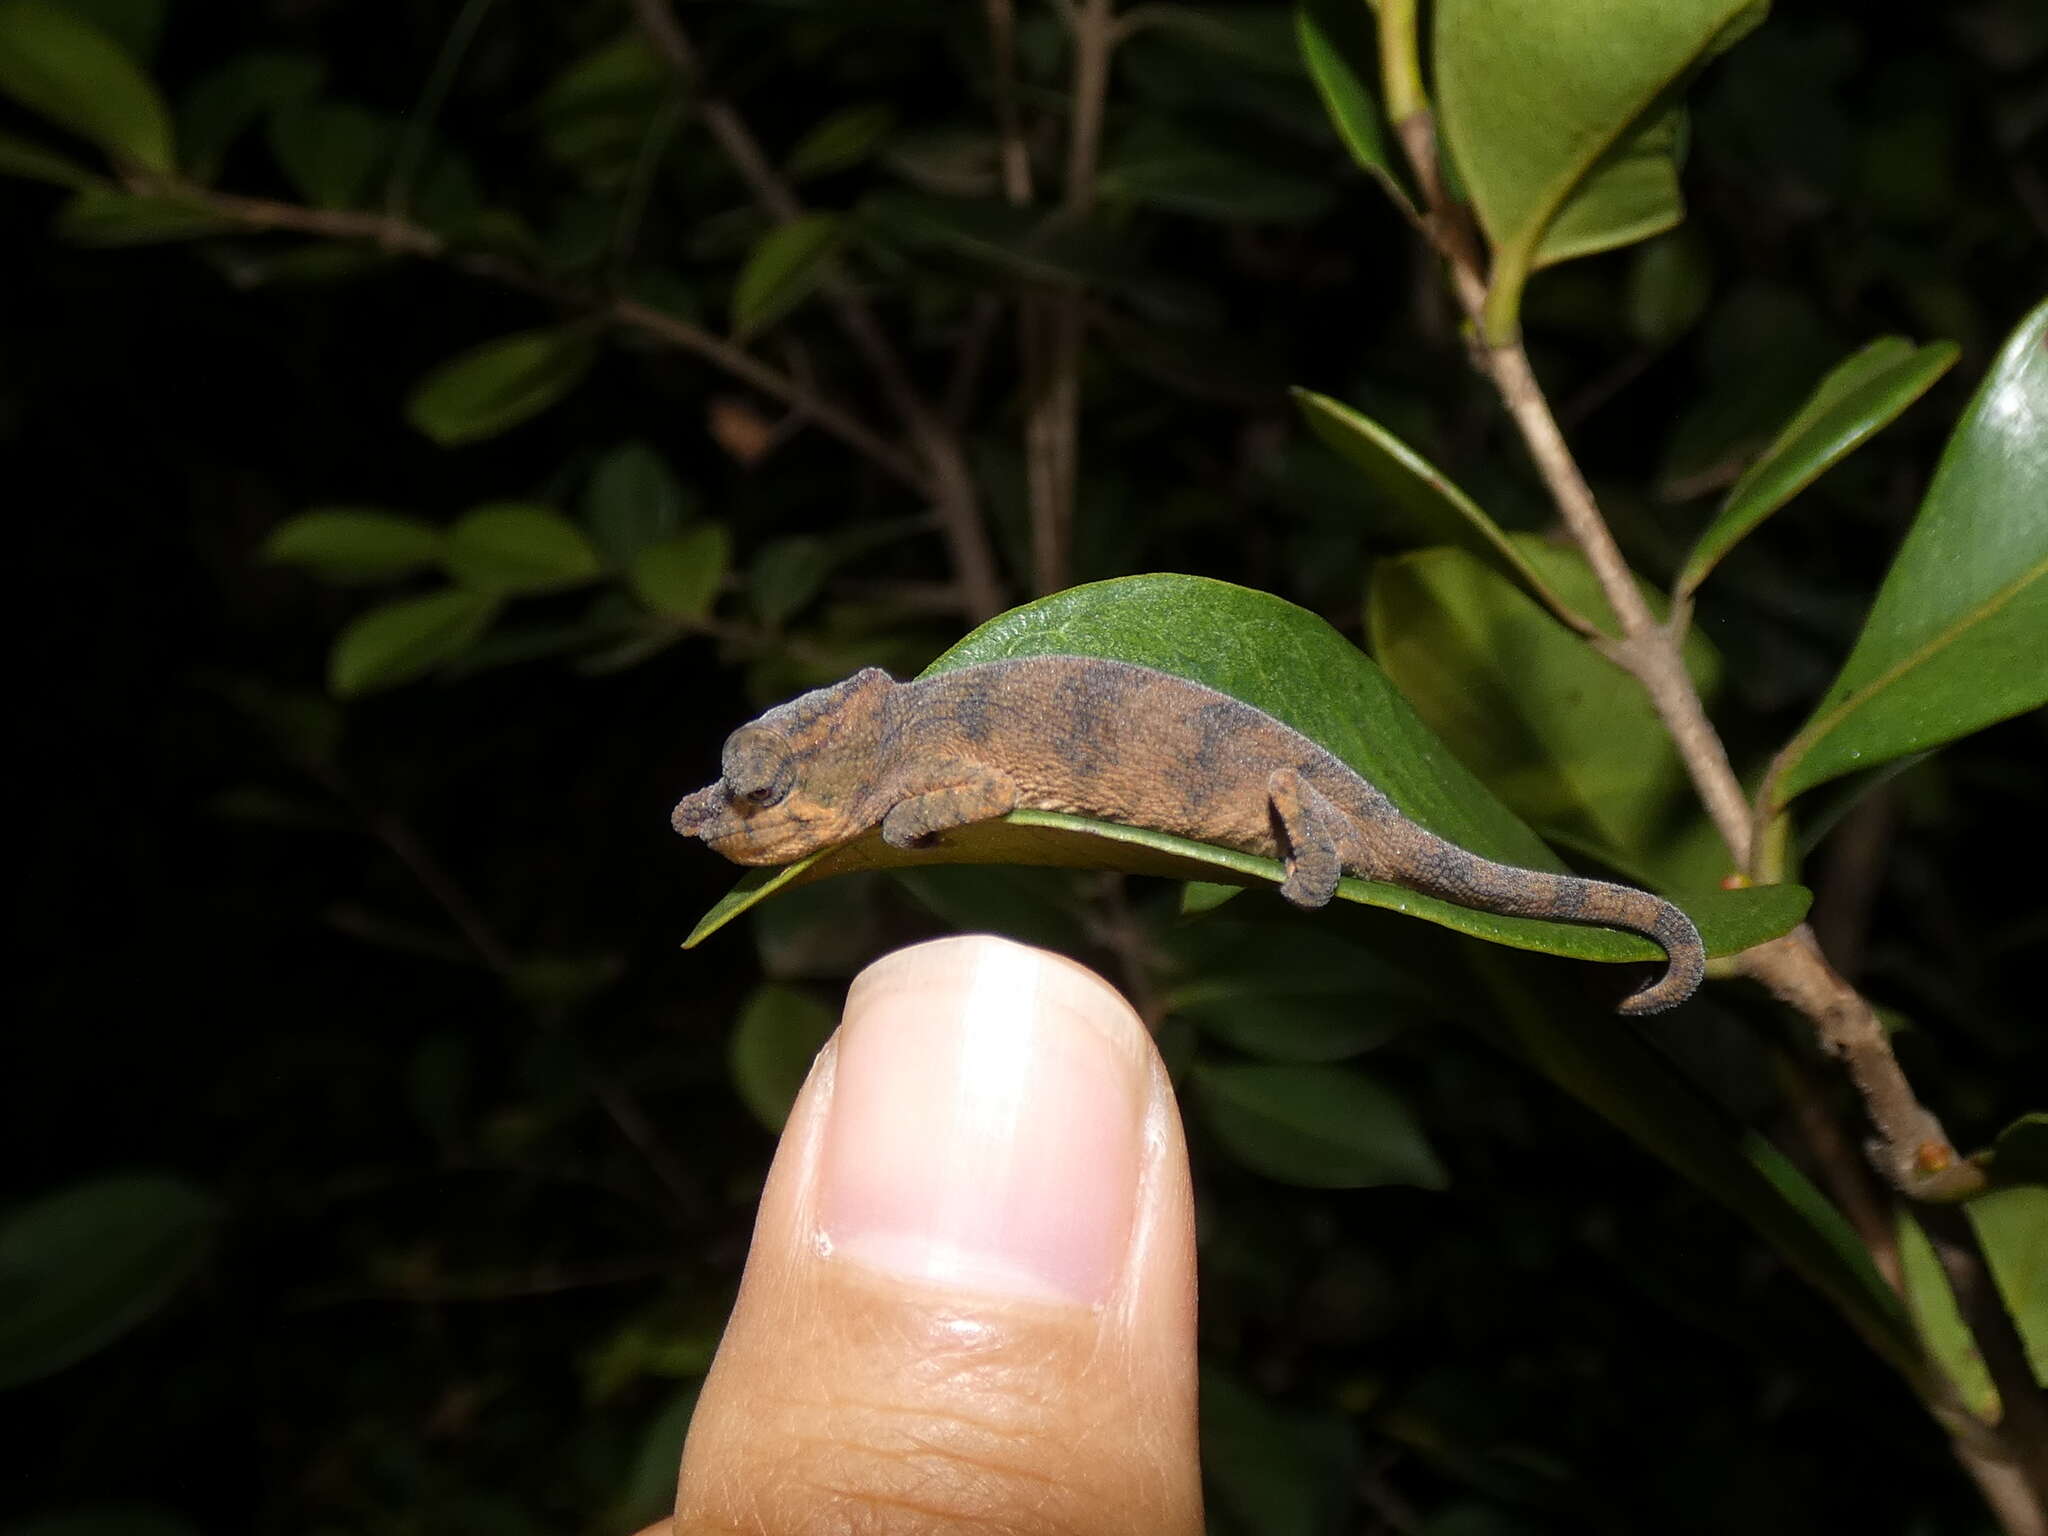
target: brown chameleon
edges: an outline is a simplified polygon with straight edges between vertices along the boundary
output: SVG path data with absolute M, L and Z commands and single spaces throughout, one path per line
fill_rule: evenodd
M 1647 935 L 1667 951 L 1666 973 L 1619 1004 L 1623 1014 L 1652 1014 L 1686 1001 L 1703 977 L 1705 952 L 1694 924 L 1671 903 L 1632 887 L 1495 863 L 1450 843 L 1404 815 L 1379 789 L 1302 734 L 1248 704 L 1191 681 L 1138 665 L 1100 658 L 1048 655 L 984 663 L 905 683 L 874 667 L 782 704 L 732 733 L 723 749 L 721 779 L 678 803 L 671 824 L 742 865 L 778 865 L 851 840 L 879 824 L 885 841 L 907 850 L 951 829 L 1031 807 L 1139 826 L 1286 862 L 1280 895 L 1307 909 L 1330 902 L 1341 875 L 1391 883 L 1481 911 L 1613 926 Z

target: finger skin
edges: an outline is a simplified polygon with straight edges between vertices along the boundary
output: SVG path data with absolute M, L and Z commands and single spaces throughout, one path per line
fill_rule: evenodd
M 990 938 L 940 941 L 881 961 L 901 985 L 849 1022 L 819 1056 L 792 1114 L 768 1179 L 739 1300 L 697 1407 L 683 1461 L 675 1526 L 677 1532 L 1075 1533 L 1193 1536 L 1202 1529 L 1196 1447 L 1193 1222 L 1185 1148 L 1167 1077 L 1135 1014 L 1081 967 Z M 844 1187 L 821 1169 L 849 1143 L 831 1131 L 835 1097 L 846 1112 L 878 1101 L 849 1085 L 854 1073 L 917 1072 L 938 1030 L 973 1026 L 943 1016 L 961 1002 L 947 969 L 987 962 L 992 952 L 936 949 L 992 945 L 1030 956 L 1069 1006 L 1049 1030 L 1111 1029 L 1131 1062 L 1133 1147 L 1129 1205 L 1104 1205 L 1081 1161 L 1033 1156 L 1068 1186 L 1039 1193 L 1074 1199 L 1079 1210 L 1129 1210 L 1108 1288 L 1092 1304 L 968 1267 L 949 1279 L 864 1260 L 852 1246 L 833 1241 L 827 1196 Z M 1022 1116 L 1058 1116 L 1061 1107 L 1025 1100 Z M 942 1127 L 931 1156 L 949 1155 Z

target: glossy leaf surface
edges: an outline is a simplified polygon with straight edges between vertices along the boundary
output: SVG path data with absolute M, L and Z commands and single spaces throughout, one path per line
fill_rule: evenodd
M 1574 611 L 1513 539 L 1454 482 L 1387 428 L 1361 412 L 1315 392 L 1297 389 L 1293 397 L 1316 436 L 1361 472 L 1370 485 L 1394 504 L 1415 542 L 1450 545 L 1462 549 L 1526 590 L 1555 613 Z
M 1373 575 L 1366 614 L 1373 653 L 1423 718 L 1506 803 L 1540 832 L 1592 852 L 1614 868 L 1649 871 L 1669 888 L 1716 884 L 1726 863 L 1692 873 L 1673 866 L 1672 853 L 1701 813 L 1689 794 L 1684 767 L 1640 684 L 1492 571 L 1459 550 L 1429 549 L 1380 563 Z M 1571 603 L 1610 627 L 1613 621 L 1594 575 L 1581 557 L 1520 534 L 1513 543 Z M 1695 631 L 1685 642 L 1687 669 L 1704 696 L 1712 698 L 1720 667 L 1711 646 Z
M 1525 279 L 1541 262 L 1642 237 L 1675 221 L 1667 206 L 1675 196 L 1659 119 L 1641 122 L 1699 61 L 1761 17 L 1751 0 L 1638 0 L 1619 8 L 1609 0 L 1444 0 L 1435 7 L 1434 48 L 1439 126 L 1495 255 L 1487 330 L 1498 340 L 1513 333 Z M 1571 223 L 1563 219 L 1568 206 L 1583 192 L 1588 203 Z
M 1735 544 L 1827 470 L 1891 422 L 1924 393 L 1955 362 L 1960 350 L 1947 341 L 1918 347 L 1900 337 L 1885 337 L 1864 347 L 1828 373 L 1770 446 L 1752 463 L 1729 492 L 1711 523 L 1702 533 L 1677 580 L 1675 591 L 1688 596 Z
M 1812 717 L 1780 755 L 1769 785 L 1774 810 L 1815 785 L 1931 747 L 2048 702 L 2048 474 L 2048 302 L 2042 303 L 2009 338 L 1948 442 L 1925 499 L 1881 588 L 1854 648 Z
M 1371 19 L 1361 7 L 1330 0 L 1301 0 L 1296 9 L 1298 45 L 1330 120 L 1355 162 L 1370 174 L 1404 207 L 1412 205 L 1393 132 L 1386 122 L 1373 83 L 1378 64 L 1372 50 Z

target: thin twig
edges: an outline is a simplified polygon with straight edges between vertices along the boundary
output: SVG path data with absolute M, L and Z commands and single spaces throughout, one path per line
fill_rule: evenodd
M 1675 604 L 1670 624 L 1655 621 L 1563 437 L 1518 338 L 1499 343 L 1473 341 L 1474 363 L 1495 383 L 1570 534 L 1592 567 L 1620 626 L 1620 635 L 1596 646 L 1642 683 L 1739 871 L 1772 853 L 1682 663 L 1680 647 L 1687 604 Z M 1982 1171 L 1960 1157 L 1937 1119 L 1919 1103 L 1870 1004 L 1830 967 L 1810 929 L 1804 927 L 1742 955 L 1740 968 L 1811 1022 L 1824 1048 L 1842 1061 L 1880 1137 L 1872 1156 L 1898 1189 L 1925 1202 L 1954 1202 L 1985 1187 Z M 2021 1506 L 2048 1506 L 2048 1412 L 1972 1227 L 1953 1203 L 1922 1207 L 1961 1309 L 2000 1391 L 2006 1411 L 1993 1437 L 1978 1423 L 1948 1425 L 1956 1450 L 2012 1532 L 2039 1528 Z M 1414 84 L 1410 109 L 1395 124 L 1429 203 L 1425 220 L 1476 338 L 1485 338 L 1488 290 L 1472 252 L 1461 242 L 1439 175 L 1434 132 L 1417 82 L 1389 77 L 1388 100 Z M 1383 59 L 1399 64 L 1414 54 L 1414 0 L 1379 0 Z M 1400 39 L 1385 36 L 1391 20 L 1401 23 Z
M 933 484 L 920 466 L 836 404 L 721 337 L 666 312 L 631 300 L 602 301 L 490 254 L 457 250 L 432 229 L 389 214 L 323 209 L 221 192 L 200 186 L 151 180 L 137 182 L 137 191 L 168 195 L 256 231 L 306 234 L 328 239 L 365 242 L 384 250 L 439 261 L 578 312 L 600 316 L 687 351 L 793 408 L 919 494 L 934 497 Z
M 1089 315 L 1086 290 L 1076 284 L 1033 300 L 1026 306 L 1026 372 L 1029 389 L 1026 441 L 1034 586 L 1041 592 L 1057 590 L 1069 582 L 1079 458 L 1080 377 L 1084 360 Z M 1113 0 L 1081 0 L 1073 23 L 1072 101 L 1060 219 L 1078 224 L 1093 210 L 1111 58 L 1118 38 Z
M 993 551 L 980 511 L 979 496 L 959 435 L 917 389 L 900 354 L 854 284 L 834 262 L 826 264 L 820 285 L 839 323 L 873 371 L 884 398 L 896 414 L 925 465 L 925 477 L 958 580 L 975 618 L 987 617 L 1002 608 L 1001 592 Z M 691 92 L 696 113 L 763 209 L 782 224 L 801 218 L 806 211 L 735 107 L 708 87 L 697 52 L 667 0 L 631 0 L 639 26 Z

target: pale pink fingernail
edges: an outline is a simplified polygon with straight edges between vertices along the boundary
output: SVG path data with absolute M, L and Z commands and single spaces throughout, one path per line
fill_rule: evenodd
M 979 937 L 939 941 L 892 954 L 857 977 L 846 1004 L 819 1177 L 819 1218 L 825 1244 L 836 1256 L 918 1280 L 970 1290 L 1098 1303 L 1116 1286 L 1128 1251 L 1140 1172 L 1151 1055 L 1143 1024 L 1108 984 L 1075 964 L 1006 941 Z

